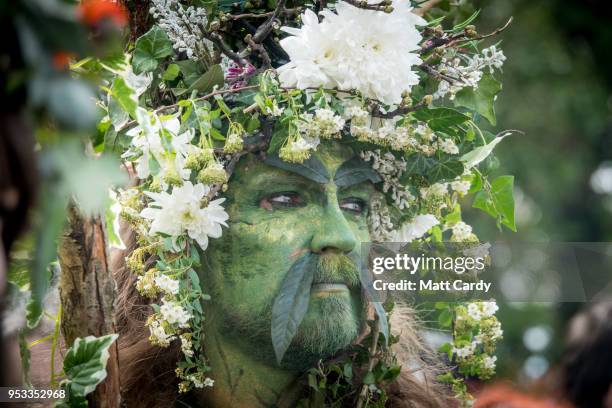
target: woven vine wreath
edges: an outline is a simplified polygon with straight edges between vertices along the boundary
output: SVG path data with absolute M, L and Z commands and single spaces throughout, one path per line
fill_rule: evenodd
M 311 170 L 313 153 L 329 139 L 348 144 L 360 157 L 354 167 L 367 163 L 370 172 L 359 171 L 376 181 L 382 198 L 371 204 L 368 217 L 371 239 L 376 242 L 460 242 L 478 245 L 478 238 L 461 217 L 460 198 L 474 193 L 474 206 L 492 215 L 500 225 L 514 229 L 511 175 L 491 180 L 487 174 L 491 151 L 509 132 L 495 135 L 480 128 L 483 123 L 495 124 L 493 102 L 501 88 L 497 78 L 505 58 L 503 52 L 486 41 L 497 32 L 481 36 L 471 24 L 477 14 L 454 26 L 443 18 L 427 21 L 420 14 L 418 2 L 405 0 L 316 2 L 285 1 L 211 2 L 190 4 L 176 0 L 151 0 L 152 28 L 138 39 L 123 64 L 103 67 L 113 73 L 103 105 L 108 114 L 99 125 L 139 180 L 138 186 L 118 192 L 121 213 L 137 233 L 139 246 L 126 260 L 138 278 L 136 285 L 141 295 L 151 299 L 153 312 L 146 323 L 152 343 L 162 348 L 179 341 L 183 352 L 176 371 L 180 392 L 214 385 L 214 374 L 208 366 L 202 345 L 203 300 L 214 302 L 201 288 L 194 267 L 200 267 L 200 251 L 206 251 L 210 239 L 220 238 L 228 221 L 222 193 L 232 188 L 232 173 L 240 158 L 252 152 L 282 168 L 284 162 Z M 489 378 L 495 371 L 494 346 L 503 333 L 494 314 L 497 309 L 494 301 L 439 305 L 441 327 L 452 329 L 453 340 L 441 349 L 458 368 L 439 378 L 451 384 L 457 396 L 469 399 L 461 374 Z M 385 311 L 378 304 L 377 332 L 387 330 Z M 271 335 L 279 359 L 289 346 Z M 145 259 L 157 259 L 152 268 L 145 269 Z M 365 392 L 375 392 L 375 381 Z

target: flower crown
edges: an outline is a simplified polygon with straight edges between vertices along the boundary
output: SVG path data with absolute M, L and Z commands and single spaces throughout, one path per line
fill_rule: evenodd
M 173 0 L 152 0 L 150 11 L 156 24 L 137 40 L 127 62 L 105 66 L 111 73 L 106 100 L 102 102 L 108 114 L 99 125 L 110 145 L 131 165 L 140 185 L 119 192 L 120 213 L 136 230 L 140 245 L 127 259 L 127 264 L 138 277 L 136 287 L 142 295 L 151 299 L 153 312 L 147 321 L 151 342 L 163 348 L 179 340 L 183 354 L 176 371 L 181 392 L 213 385 L 202 351 L 202 301 L 210 298 L 202 292 L 195 268 L 200 265 L 199 250 L 206 250 L 209 240 L 221 237 L 228 218 L 221 199 L 238 159 L 249 152 L 262 152 L 279 160 L 298 164 L 308 161 L 323 139 L 344 139 L 378 175 L 383 198 L 372 203 L 369 219 L 373 241 L 411 242 L 417 240 L 479 242 L 471 227 L 461 220 L 460 198 L 475 193 L 474 205 L 494 217 L 499 224 L 514 229 L 511 176 L 490 180 L 487 173 L 492 169 L 491 151 L 509 132 L 496 135 L 480 128 L 486 121 L 495 126 L 494 100 L 502 87 L 496 78 L 506 57 L 494 44 L 485 48 L 484 40 L 502 30 L 481 36 L 471 24 L 477 15 L 444 30 L 442 18 L 425 20 L 409 0 L 315 2 L 276 1 L 271 9 L 261 0 L 235 3 L 221 2 L 200 7 Z M 491 346 L 485 349 L 457 343 L 447 350 L 459 364 L 469 361 L 472 372 L 492 373 Z M 463 316 L 463 328 L 477 336 L 481 327 L 498 326 L 488 304 L 475 304 L 456 311 Z M 153 267 L 145 268 L 146 258 L 155 259 Z M 481 310 L 479 319 L 468 313 Z M 501 337 L 498 332 L 489 345 Z

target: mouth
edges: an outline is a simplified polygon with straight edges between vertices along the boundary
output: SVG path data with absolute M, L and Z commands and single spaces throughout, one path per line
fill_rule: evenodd
M 311 291 L 311 295 L 317 297 L 322 297 L 342 293 L 348 293 L 349 289 L 347 285 L 343 284 L 335 283 L 321 283 L 312 285 Z

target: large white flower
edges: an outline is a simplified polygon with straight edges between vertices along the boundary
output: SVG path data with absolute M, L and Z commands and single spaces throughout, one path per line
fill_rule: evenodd
M 186 181 L 182 186 L 175 186 L 171 193 L 163 192 L 159 193 L 147 192 L 145 193 L 154 200 L 141 212 L 141 216 L 152 221 L 149 234 L 153 235 L 157 233 L 167 234 L 175 238 L 185 233 L 191 238 L 197 241 L 203 251 L 208 245 L 208 237 L 217 238 L 221 236 L 222 232 L 221 226 L 227 226 L 226 222 L 228 215 L 220 204 L 225 200 L 224 198 L 213 200 L 206 207 L 202 208 L 202 201 L 209 191 L 208 187 L 202 184 L 193 185 L 190 181 Z
M 282 29 L 293 36 L 281 40 L 281 45 L 289 55 L 290 62 L 278 68 L 280 82 L 285 86 L 295 86 L 302 89 L 310 87 L 333 87 L 344 90 L 357 89 L 367 97 L 377 99 L 388 104 L 396 104 L 400 102 L 402 93 L 418 83 L 419 79 L 416 73 L 411 69 L 422 62 L 416 51 L 422 38 L 416 26 L 426 24 L 425 20 L 411 12 L 411 8 L 407 0 L 395 0 L 393 4 L 394 11 L 390 13 L 361 9 L 344 2 L 337 2 L 335 13 L 329 10 L 322 11 L 323 21 L 319 22 L 317 16 L 308 9 L 302 17 L 303 24 L 300 29 L 286 27 Z
M 422 215 L 417 215 L 410 223 L 406 223 L 401 226 L 399 230 L 395 231 L 392 235 L 392 240 L 396 242 L 403 242 L 407 243 L 411 242 L 415 239 L 421 238 L 425 233 L 433 227 L 439 224 L 439 220 L 434 215 L 428 214 L 424 214 Z

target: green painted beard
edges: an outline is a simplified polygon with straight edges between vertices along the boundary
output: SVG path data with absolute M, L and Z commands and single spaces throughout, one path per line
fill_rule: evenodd
M 316 364 L 319 360 L 324 359 L 349 346 L 361 331 L 363 316 L 359 272 L 353 261 L 347 256 L 335 254 L 327 254 L 319 256 L 312 286 L 308 311 L 281 363 L 281 367 L 290 370 L 302 371 Z M 252 309 L 247 313 L 242 312 L 238 313 L 233 309 L 219 311 L 223 317 L 222 332 L 229 339 L 247 339 L 251 354 L 260 361 L 275 361 L 270 334 L 272 315 L 272 306 L 276 294 L 271 294 L 268 305 L 260 310 Z

